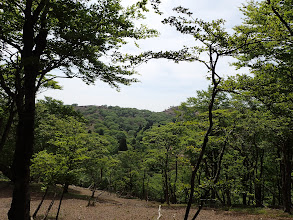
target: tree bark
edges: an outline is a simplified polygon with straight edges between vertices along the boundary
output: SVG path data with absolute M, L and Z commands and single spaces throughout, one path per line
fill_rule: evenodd
M 44 216 L 43 220 L 46 220 L 52 207 L 54 204 L 56 196 L 57 193 L 55 192 L 52 200 L 51 201 L 51 202 Z
M 65 187 L 63 187 L 63 190 L 60 198 L 57 212 L 56 217 L 55 219 L 58 220 L 59 215 L 61 207 L 62 202 L 65 192 Z
M 21 58 L 23 69 L 24 78 L 23 85 L 20 75 L 17 78 L 19 82 L 16 82 L 18 90 L 18 94 L 16 98 L 16 102 L 19 120 L 18 120 L 15 152 L 12 165 L 12 173 L 14 185 L 13 196 L 10 211 L 9 209 L 8 216 L 9 220 L 30 220 L 30 191 L 29 187 L 30 177 L 30 161 L 32 156 L 34 140 L 35 107 L 36 84 L 36 78 L 39 68 L 39 57 L 33 55 L 34 41 L 34 24 L 32 14 L 32 0 L 27 0 L 26 3 L 25 16 L 25 20 L 23 28 L 23 49 L 21 54 Z
M 29 73 L 28 75 L 27 73 L 25 81 L 25 103 L 23 111 L 19 111 L 19 120 L 17 128 L 17 135 L 16 146 L 13 160 L 12 169 L 12 173 L 14 185 L 13 196 L 11 207 L 8 214 L 9 220 L 19 220 L 21 219 L 26 220 L 30 220 L 30 192 L 29 188 L 30 176 L 30 161 L 32 154 L 33 150 L 34 136 L 35 102 L 35 95 L 34 80 Z
M 96 190 L 96 183 L 94 183 L 92 189 L 91 188 L 92 192 L 91 198 L 90 196 L 88 202 L 87 207 L 88 207 L 92 205 L 93 206 L 95 206 L 95 201 L 94 197 Z M 91 205 L 91 201 L 93 200 L 93 202 Z
M 176 156 L 175 167 L 175 178 L 173 187 L 172 192 L 173 190 L 171 197 L 172 195 L 171 200 L 171 202 L 174 204 L 178 203 L 177 202 L 177 198 L 176 193 L 177 189 L 176 185 L 177 187 L 178 173 L 178 156 Z
M 49 186 L 47 186 L 44 194 L 43 195 L 43 196 L 37 208 L 33 214 L 32 218 L 35 219 L 39 210 L 40 209 L 47 194 L 49 189 Z
M 212 130 L 213 126 L 213 108 L 216 96 L 218 92 L 217 87 L 220 82 L 220 79 L 217 83 L 215 80 L 215 75 L 214 68 L 212 72 L 214 86 L 211 99 L 209 106 L 209 126 L 205 134 L 203 142 L 201 151 L 198 158 L 197 162 L 194 166 L 193 164 L 193 169 L 191 177 L 191 188 L 188 203 L 186 208 L 184 220 L 187 220 L 189 215 L 190 209 L 192 204 L 194 191 L 195 183 L 195 178 L 197 171 L 198 171 L 202 161 L 203 155 L 204 157 L 206 147 L 209 139 L 209 136 Z
M 167 170 L 164 170 L 164 186 L 165 184 L 164 190 L 165 194 L 164 192 L 165 196 L 165 201 L 169 206 L 170 202 L 169 190 L 169 186 L 168 177 Z
M 246 191 L 245 193 L 244 191 L 242 194 L 242 203 L 245 207 L 247 204 L 247 199 L 246 201 L 247 195 Z
M 142 190 L 142 194 L 141 199 L 145 199 L 147 202 L 145 187 L 146 172 L 145 169 L 143 175 Z
M 69 187 L 69 182 L 67 180 L 64 185 L 64 193 L 68 193 Z
M 254 179 L 254 191 L 256 207 L 262 207 L 263 205 L 263 199 L 262 201 L 263 195 L 262 185 L 263 181 L 263 168 L 264 150 L 258 148 L 256 141 L 256 137 L 254 136 L 255 157 L 255 158 L 255 163 L 254 170 L 255 174 Z
M 283 200 L 284 212 L 291 213 L 291 170 L 292 172 L 291 157 L 290 142 L 288 141 L 285 142 L 287 143 L 282 144 L 282 149 L 281 149 L 283 154 L 282 158 L 282 162 L 283 164 L 281 172 L 282 178 L 282 196 Z
M 232 205 L 231 196 L 230 189 L 226 189 L 225 193 L 227 198 L 227 206 L 231 206 Z

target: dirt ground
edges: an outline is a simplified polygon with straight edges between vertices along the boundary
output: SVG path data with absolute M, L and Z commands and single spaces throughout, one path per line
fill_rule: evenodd
M 158 213 L 159 203 L 142 201 L 137 199 L 126 199 L 117 197 L 115 194 L 111 194 L 103 191 L 98 191 L 96 194 L 98 198 L 95 206 L 87 207 L 87 201 L 85 195 L 90 195 L 91 191 L 90 190 L 78 187 L 70 187 L 70 194 L 66 195 L 62 203 L 60 215 L 60 220 L 79 220 L 83 219 L 88 220 L 157 220 L 159 215 Z M 246 214 L 220 210 L 206 209 L 207 210 L 202 210 L 198 219 L 201 220 L 267 220 L 274 219 L 285 220 L 290 218 L 284 217 L 269 217 L 266 215 L 258 215 Z M 0 220 L 6 220 L 11 201 L 11 197 L 12 193 L 11 188 L 8 184 L 1 184 L 0 189 Z M 184 219 L 185 207 L 171 207 L 161 206 L 161 215 L 160 220 L 180 220 Z M 31 208 L 32 212 L 35 210 L 41 198 L 41 193 L 32 193 L 32 197 Z M 48 198 L 44 203 L 38 215 L 40 216 L 44 215 L 52 199 Z M 55 219 L 54 216 L 56 215 L 58 203 L 58 198 L 49 214 L 49 219 Z M 194 214 L 196 210 L 192 208 L 191 213 Z

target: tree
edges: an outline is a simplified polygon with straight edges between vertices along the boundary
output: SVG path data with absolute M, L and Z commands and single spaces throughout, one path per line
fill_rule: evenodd
M 42 181 L 45 191 L 39 204 L 32 217 L 34 219 L 36 218 L 37 214 L 41 207 L 47 195 L 50 186 L 55 186 L 55 185 L 57 181 L 57 176 L 59 175 L 60 167 L 58 167 L 57 158 L 53 153 L 49 153 L 45 150 L 43 150 L 34 155 L 32 159 L 31 171 L 31 175 L 33 178 L 37 178 Z
M 246 6 L 241 9 L 245 17 L 243 24 L 234 28 L 240 38 L 245 36 L 247 43 L 246 47 L 241 48 L 237 53 L 238 62 L 235 65 L 239 68 L 244 67 L 248 67 L 253 75 L 241 75 L 231 78 L 228 83 L 231 91 L 232 90 L 257 99 L 272 112 L 275 118 L 279 120 L 287 123 L 287 130 L 283 130 L 282 144 L 280 143 L 282 179 L 282 193 L 284 209 L 285 212 L 290 212 L 291 204 L 291 176 L 292 166 L 291 162 L 292 158 L 292 109 L 293 105 L 292 98 L 293 93 L 292 70 L 292 44 L 293 40 L 291 23 L 293 18 L 292 5 L 291 1 L 268 0 L 259 2 L 249 2 Z
M 102 190 L 105 186 L 104 181 L 104 176 L 109 165 L 110 160 L 109 159 L 109 153 L 106 147 L 110 143 L 105 140 L 105 137 L 100 137 L 99 135 L 89 134 L 87 139 L 86 144 L 88 150 L 85 154 L 87 158 L 84 160 L 82 165 L 83 171 L 79 178 L 79 182 L 83 181 L 83 184 L 88 184 L 85 186 L 91 186 L 92 194 L 89 200 L 88 205 L 89 207 L 91 204 L 91 200 L 94 198 L 95 192 L 99 186 Z M 95 202 L 92 203 L 94 206 Z
M 40 130 L 39 132 L 47 133 L 47 131 L 51 131 L 50 139 L 48 139 L 44 149 L 34 154 L 32 169 L 32 173 L 44 183 L 47 188 L 51 185 L 58 183 L 63 184 L 63 189 L 58 210 L 60 210 L 60 208 L 64 193 L 68 192 L 68 186 L 73 183 L 76 183 L 80 175 L 80 172 L 84 170 L 83 163 L 87 159 L 88 146 L 91 141 L 90 135 L 86 131 L 85 125 L 81 122 L 78 121 L 71 116 L 63 118 L 58 118 L 53 115 L 47 116 L 47 130 L 45 129 Z
M 145 133 L 143 139 L 144 145 L 148 146 L 149 150 L 148 151 L 148 157 L 156 158 L 157 164 L 157 168 L 161 169 L 162 176 L 162 180 L 164 192 L 164 201 L 169 205 L 172 199 L 176 204 L 176 188 L 178 173 L 178 168 L 177 163 L 178 155 L 180 151 L 180 147 L 179 143 L 180 137 L 184 131 L 184 127 L 179 124 L 170 123 L 166 125 L 158 127 L 153 127 Z M 176 164 L 175 167 L 176 172 L 175 173 L 174 184 L 171 183 L 171 163 Z
M 217 72 L 216 67 L 220 58 L 226 56 L 231 56 L 235 50 L 231 36 L 224 30 L 223 25 L 224 21 L 220 19 L 212 22 L 207 22 L 200 19 L 194 19 L 191 12 L 187 9 L 182 7 L 176 7 L 174 10 L 182 15 L 177 17 L 172 16 L 164 20 L 163 23 L 168 24 L 175 27 L 179 32 L 193 36 L 196 41 L 201 46 L 187 47 L 178 52 L 170 52 L 158 53 L 151 56 L 156 57 L 163 57 L 174 60 L 175 62 L 184 61 L 197 61 L 203 63 L 207 68 L 210 73 L 210 77 L 212 88 L 211 96 L 209 101 L 208 110 L 209 125 L 204 135 L 201 149 L 197 161 L 192 164 L 193 168 L 191 179 L 191 187 L 189 200 L 188 202 L 184 219 L 187 220 L 192 202 L 195 183 L 195 177 L 199 169 L 208 144 L 209 138 L 214 126 L 213 117 L 213 111 L 216 98 L 219 91 L 218 85 L 220 85 L 222 78 Z M 209 59 L 205 60 L 201 57 L 202 53 L 206 53 Z M 201 208 L 199 208 L 198 212 L 194 215 L 193 220 L 197 217 Z
M 217 197 L 223 204 L 225 200 L 220 198 L 219 194 L 222 192 L 223 198 L 225 193 L 231 192 L 227 190 L 225 191 L 220 188 L 218 182 L 223 182 L 223 178 L 221 176 L 222 164 L 223 158 L 225 158 L 230 139 L 234 129 L 235 123 L 238 117 L 237 112 L 232 108 L 231 101 L 226 93 L 219 91 L 214 101 L 214 106 L 212 110 L 213 120 L 213 128 L 209 134 L 209 140 L 205 147 L 205 153 L 202 157 L 202 162 L 198 168 L 198 172 L 193 183 L 194 192 L 199 195 L 199 201 L 200 205 L 198 210 L 193 218 L 196 218 L 203 206 L 205 200 L 211 199 L 211 202 L 215 202 Z M 211 94 L 213 93 L 213 88 L 211 87 L 206 91 L 197 91 L 197 97 L 188 98 L 186 102 L 182 103 L 178 110 L 179 120 L 183 121 L 187 124 L 193 125 L 194 129 L 192 131 L 194 140 L 187 145 L 186 155 L 190 158 L 190 162 L 192 167 L 197 163 L 202 153 L 202 146 L 204 143 L 203 136 L 210 125 L 210 121 L 209 117 L 210 113 L 209 107 Z
M 1 45 L 1 57 L 2 63 L 1 67 L 0 82 L 1 87 L 15 104 L 18 116 L 17 135 L 13 163 L 11 167 L 12 178 L 14 183 L 13 199 L 9 213 L 9 219 L 29 219 L 30 202 L 29 187 L 29 180 L 30 172 L 29 167 L 32 154 L 34 141 L 35 101 L 36 92 L 45 84 L 60 76 L 68 78 L 78 77 L 89 84 L 99 79 L 116 88 L 120 82 L 127 85 L 136 81 L 131 77 L 134 72 L 128 70 L 121 65 L 115 65 L 104 62 L 100 58 L 107 56 L 110 52 L 114 52 L 112 59 L 116 59 L 115 52 L 126 41 L 122 38 L 129 37 L 137 39 L 154 36 L 157 32 L 144 28 L 135 28 L 133 19 L 142 17 L 141 11 L 145 9 L 146 0 L 124 10 L 118 1 L 114 0 L 110 1 L 99 0 L 95 5 L 84 1 L 70 1 L 66 0 L 56 1 L 46 0 L 36 1 L 30 0 L 22 1 L 18 0 L 14 1 L 5 0 L 0 3 L 1 11 L 0 21 L 1 31 L 0 37 Z M 55 74 L 49 74 L 54 68 L 62 71 Z

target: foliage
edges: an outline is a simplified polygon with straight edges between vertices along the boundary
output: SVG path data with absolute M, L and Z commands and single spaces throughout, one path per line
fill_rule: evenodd
M 0 115 L 1 153 L 0 168 L 4 174 L 14 179 L 11 172 L 4 173 L 3 163 L 7 168 L 13 163 L 14 145 L 20 141 L 22 136 L 18 127 L 27 107 L 24 80 L 28 76 L 24 69 L 25 64 L 29 59 L 38 57 L 39 68 L 34 82 L 35 92 L 43 86 L 59 88 L 54 80 L 58 75 L 48 75 L 53 68 L 61 68 L 67 77 L 79 77 L 91 84 L 98 78 L 115 87 L 120 83 L 125 84 L 135 81 L 131 78 L 133 73 L 120 63 L 103 63 L 101 58 L 113 52 L 113 60 L 129 61 L 134 64 L 154 58 L 167 58 L 176 61 L 198 61 L 204 64 L 210 72 L 211 86 L 205 91 L 198 91 L 195 97 L 189 98 L 177 108 L 156 113 L 145 110 L 107 106 L 66 106 L 60 101 L 49 98 L 40 101 L 36 104 L 35 145 L 31 168 L 31 180 L 43 182 L 46 186 L 60 183 L 64 185 L 75 184 L 114 191 L 122 196 L 132 197 L 169 203 L 185 203 L 193 201 L 201 205 L 206 201 L 213 205 L 231 206 L 235 205 L 254 206 L 283 206 L 286 213 L 291 210 L 292 139 L 292 18 L 291 1 L 274 1 L 248 2 L 241 10 L 245 16 L 243 24 L 234 28 L 236 34 L 230 35 L 224 30 L 224 20 L 208 22 L 192 18 L 192 13 L 180 6 L 174 9 L 180 16 L 167 18 L 163 22 L 172 26 L 182 33 L 192 35 L 200 45 L 180 50 L 182 51 L 156 52 L 150 51 L 138 56 L 121 56 L 116 50 L 125 42 L 125 37 L 132 37 L 138 39 L 155 35 L 155 30 L 136 29 L 132 19 L 143 17 L 142 12 L 145 8 L 146 0 L 124 10 L 118 1 L 100 1 L 95 4 L 67 1 L 43 2 L 45 6 L 38 2 L 34 2 L 31 7 L 37 18 L 47 15 L 46 19 L 37 19 L 33 25 L 35 45 L 33 50 L 35 54 L 31 57 L 25 57 L 18 49 L 24 45 L 22 29 L 25 23 L 25 12 L 19 9 L 27 6 L 21 1 L 5 1 L 1 3 L 2 27 L 0 39 L 4 46 L 1 55 L 2 60 L 0 80 Z M 249 67 L 249 74 L 232 76 L 225 80 L 216 72 L 216 65 L 220 57 L 234 55 L 237 60 L 234 65 L 238 68 Z M 40 39 L 48 41 L 40 51 Z M 202 53 L 207 53 L 209 60 L 202 59 Z M 15 53 L 8 53 L 9 48 L 14 48 Z M 42 38 L 42 34 L 53 37 Z M 93 25 L 92 19 L 99 23 Z M 7 18 L 10 22 L 4 24 Z
M 126 146 L 135 149 L 140 148 L 140 142 L 142 138 L 142 134 L 153 125 L 162 125 L 172 121 L 175 117 L 175 113 L 171 114 L 168 114 L 164 112 L 153 112 L 146 110 L 141 110 L 130 108 L 121 108 L 117 106 L 75 106 L 74 108 L 87 119 L 89 124 L 90 124 L 89 128 L 92 132 L 104 137 L 111 143 L 108 150 L 112 153 L 117 153 L 121 149 L 126 149 L 125 147 L 120 148 L 119 146 Z
M 29 188 L 30 162 L 33 152 L 36 93 L 43 87 L 60 88 L 54 80 L 59 77 L 68 78 L 78 77 L 88 84 L 94 83 L 98 79 L 118 89 L 120 84 L 128 85 L 136 80 L 132 76 L 135 72 L 122 64 L 117 51 L 126 42 L 126 38 L 141 39 L 156 36 L 158 32 L 143 26 L 136 28 L 134 19 L 144 18 L 142 14 L 148 1 L 143 1 L 124 9 L 118 0 L 100 0 L 95 2 L 83 1 L 69 1 L 65 0 L 57 1 L 42 0 L 38 1 L 29 0 L 25 1 L 9 1 L 5 0 L 0 2 L 0 23 L 1 29 L 0 40 L 1 44 L 0 53 L 1 60 L 0 73 L 0 90 L 12 104 L 11 111 L 17 110 L 17 131 L 15 149 L 11 166 L 1 164 L 0 169 L 15 182 L 12 204 L 8 214 L 10 219 L 30 219 L 30 199 Z M 110 60 L 104 59 L 110 56 Z M 6 137 L 0 141 L 6 141 Z M 53 72 L 51 70 L 62 70 Z

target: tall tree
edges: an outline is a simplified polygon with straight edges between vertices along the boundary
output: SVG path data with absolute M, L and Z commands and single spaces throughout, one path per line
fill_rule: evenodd
M 176 164 L 180 150 L 179 143 L 180 138 L 185 128 L 179 124 L 170 123 L 163 126 L 157 127 L 153 127 L 149 130 L 145 132 L 143 140 L 144 144 L 149 147 L 148 155 L 153 158 L 156 158 L 157 162 L 157 166 L 161 171 L 162 175 L 162 179 L 164 194 L 164 201 L 169 205 L 172 199 L 176 203 L 176 183 L 178 174 L 178 170 L 176 166 L 174 166 L 176 170 L 175 175 L 176 176 L 173 185 L 171 182 L 171 163 Z
M 293 17 L 292 6 L 292 1 L 267 0 L 259 2 L 253 1 L 249 2 L 246 6 L 241 9 L 245 17 L 243 24 L 234 28 L 240 38 L 244 36 L 247 37 L 247 46 L 238 51 L 237 55 L 238 61 L 235 65 L 239 68 L 244 67 L 248 67 L 253 75 L 244 75 L 232 77 L 230 88 L 243 94 L 260 100 L 274 115 L 274 117 L 280 121 L 284 121 L 287 125 L 282 134 L 282 140 L 279 145 L 281 155 L 282 191 L 283 203 L 285 212 L 290 212 L 291 202 L 291 176 L 292 166 L 291 162 L 292 158 L 292 117 L 293 101 L 292 60 L 292 45 L 293 41 L 292 30 L 292 21 Z
M 13 162 L 10 168 L 14 185 L 12 204 L 8 215 L 10 219 L 21 219 L 28 220 L 30 215 L 30 204 L 29 181 L 30 172 L 29 167 L 33 149 L 34 139 L 35 101 L 36 93 L 43 84 L 59 77 L 73 78 L 77 76 L 89 84 L 99 79 L 117 88 L 119 83 L 127 85 L 136 80 L 130 77 L 135 73 L 118 64 L 114 65 L 101 60 L 112 52 L 113 58 L 116 62 L 115 51 L 126 42 L 123 38 L 128 37 L 138 39 L 153 36 L 157 33 L 144 27 L 138 28 L 134 27 L 133 19 L 143 17 L 142 12 L 145 8 L 146 0 L 123 10 L 119 0 L 100 0 L 93 4 L 86 1 L 76 1 L 62 0 L 58 1 L 48 0 L 23 0 L 5 0 L 0 2 L 0 26 L 1 56 L 2 62 L 0 70 L 0 84 L 2 89 L 16 105 L 18 118 L 17 135 Z M 55 69 L 62 70 L 51 74 L 50 72 Z
M 213 112 L 215 101 L 219 92 L 219 88 L 222 78 L 217 71 L 217 65 L 220 58 L 226 56 L 231 56 L 235 50 L 231 36 L 227 33 L 223 27 L 224 21 L 220 19 L 212 22 L 207 22 L 200 19 L 194 19 L 191 12 L 187 9 L 180 6 L 174 9 L 178 13 L 182 15 L 176 17 L 172 16 L 164 20 L 163 23 L 168 24 L 175 27 L 177 31 L 181 32 L 183 34 L 188 34 L 194 37 L 195 41 L 201 46 L 186 47 L 182 50 L 177 52 L 172 52 L 158 53 L 153 57 L 163 57 L 174 60 L 175 62 L 184 61 L 197 61 L 203 63 L 207 68 L 210 73 L 209 79 L 211 80 L 212 90 L 208 103 L 208 114 L 209 124 L 203 137 L 203 140 L 199 156 L 198 155 L 197 161 L 192 164 L 193 168 L 190 182 L 191 182 L 190 196 L 188 202 L 184 219 L 187 220 L 193 199 L 193 196 L 195 184 L 195 178 L 202 162 L 202 160 L 206 150 L 210 135 L 213 129 L 214 124 L 213 117 Z M 195 219 L 199 213 L 200 210 L 194 215 L 193 219 Z M 206 60 L 203 56 L 203 53 L 208 56 Z

